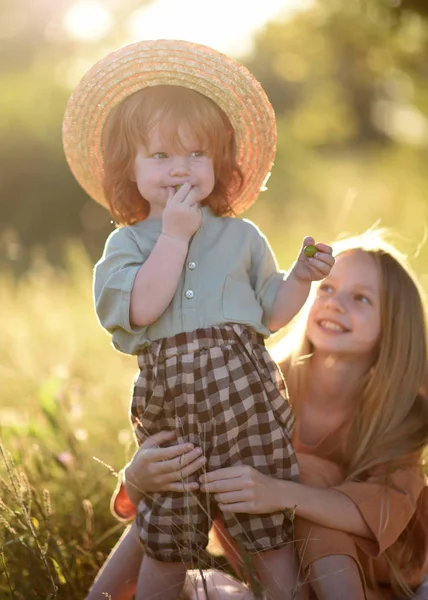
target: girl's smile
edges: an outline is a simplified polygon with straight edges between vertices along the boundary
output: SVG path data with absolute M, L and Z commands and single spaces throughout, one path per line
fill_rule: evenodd
M 344 333 L 349 332 L 349 329 L 344 326 L 336 321 L 334 321 L 330 319 L 321 319 L 316 322 L 319 326 L 319 327 L 326 331 L 334 333 Z
M 380 311 L 380 287 L 378 271 L 372 258 L 364 252 L 356 251 L 350 251 L 339 254 L 329 276 L 327 276 L 319 286 L 316 298 L 310 310 L 307 326 L 307 334 L 315 349 L 331 353 L 348 354 L 371 354 L 378 344 L 381 332 Z

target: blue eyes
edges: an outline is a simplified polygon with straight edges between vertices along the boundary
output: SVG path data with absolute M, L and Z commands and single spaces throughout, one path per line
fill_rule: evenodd
M 171 157 L 165 152 L 156 152 L 151 155 L 152 158 L 159 159 L 166 159 Z M 190 158 L 197 158 L 202 157 L 206 155 L 205 151 L 201 150 L 197 150 L 189 153 Z
M 366 296 L 360 293 L 357 293 L 353 294 L 352 299 L 356 302 L 368 305 L 372 304 L 371 300 Z M 330 285 L 326 284 L 321 284 L 319 287 L 319 293 L 325 295 L 329 295 L 335 292 L 334 288 Z
M 362 303 L 366 304 L 370 304 L 370 300 L 365 296 L 361 294 L 356 294 L 355 296 L 355 300 Z

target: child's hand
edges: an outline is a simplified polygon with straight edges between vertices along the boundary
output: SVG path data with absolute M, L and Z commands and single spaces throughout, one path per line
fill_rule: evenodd
M 300 253 L 293 269 L 295 277 L 303 281 L 317 281 L 326 277 L 330 272 L 334 264 L 335 260 L 332 254 L 332 248 L 326 244 L 320 243 L 316 243 L 312 237 L 305 237 L 303 243 Z M 303 249 L 308 246 L 315 246 L 317 250 L 313 256 L 308 256 Z
M 169 188 L 169 197 L 162 215 L 162 233 L 171 237 L 182 239 L 188 242 L 192 236 L 199 228 L 202 222 L 202 212 L 199 203 L 194 197 L 190 183 L 186 183 L 181 186 L 177 193 L 173 187 Z

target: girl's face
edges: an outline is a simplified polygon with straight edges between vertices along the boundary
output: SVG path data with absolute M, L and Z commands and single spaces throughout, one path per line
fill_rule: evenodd
M 381 330 L 380 295 L 380 284 L 378 272 L 373 258 L 363 251 L 355 250 L 339 254 L 329 276 L 322 281 L 318 289 L 316 298 L 310 310 L 307 323 L 307 335 L 316 350 L 346 356 L 365 356 L 369 357 L 374 354 L 380 338 Z
M 172 143 L 163 141 L 161 128 L 158 122 L 151 129 L 147 137 L 146 144 L 138 149 L 134 164 L 135 172 L 135 180 L 140 193 L 150 204 L 150 218 L 160 217 L 172 190 L 175 194 L 175 186 L 189 182 L 192 187 L 190 192 L 196 201 L 200 202 L 207 198 L 213 190 L 215 183 L 215 177 L 212 157 L 209 155 L 207 147 L 202 147 L 198 139 L 191 131 L 184 129 L 178 131 L 181 148 L 174 147 Z

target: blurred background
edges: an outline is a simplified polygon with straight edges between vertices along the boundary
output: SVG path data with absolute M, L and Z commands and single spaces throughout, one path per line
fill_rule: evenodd
M 269 237 L 282 269 L 290 266 L 306 233 L 326 242 L 376 226 L 393 228 L 399 247 L 407 254 L 424 287 L 428 288 L 428 247 L 426 243 L 428 196 L 428 3 L 424 0 L 270 0 L 256 3 L 231 0 L 0 0 L 0 434 L 2 439 L 0 469 L 0 598 L 81 598 L 121 529 L 108 514 L 108 500 L 115 483 L 115 475 L 134 449 L 126 416 L 136 360 L 114 352 L 94 316 L 91 294 L 91 270 L 113 225 L 107 212 L 86 196 L 71 176 L 62 151 L 61 124 L 67 100 L 74 86 L 92 63 L 120 45 L 145 38 L 180 38 L 210 45 L 241 60 L 262 83 L 275 109 L 279 130 L 277 156 L 267 190 L 244 216 L 254 220 Z
M 428 4 L 423 0 L 272 0 L 252 4 L 239 0 L 150 0 L 0 0 L 0 40 L 1 47 L 0 148 L 0 254 L 3 262 L 16 273 L 22 273 L 41 252 L 52 264 L 62 264 L 69 240 L 79 240 L 93 261 L 100 255 L 106 236 L 112 228 L 109 215 L 85 195 L 70 174 L 62 152 L 61 123 L 66 103 L 73 87 L 92 63 L 117 46 L 144 38 L 177 37 L 211 45 L 240 59 L 262 83 L 276 111 L 279 133 L 277 157 L 267 191 L 247 214 L 266 231 L 283 266 L 293 257 L 305 232 L 324 240 L 332 240 L 344 232 L 358 233 L 380 220 L 382 225 L 394 227 L 417 247 L 425 236 L 428 181 L 426 164 L 428 141 Z

